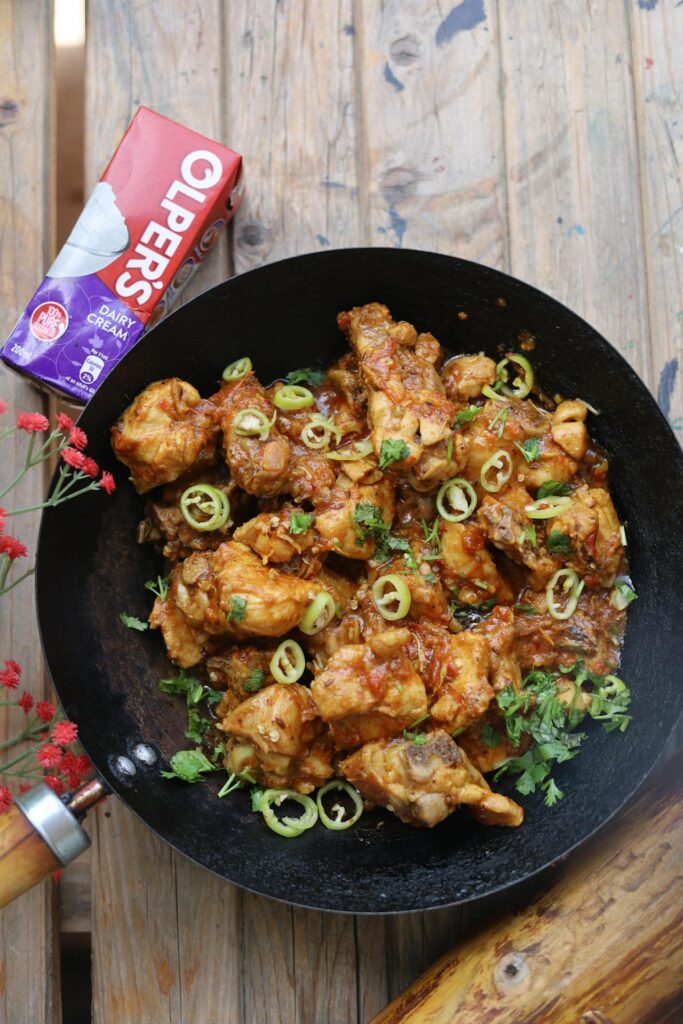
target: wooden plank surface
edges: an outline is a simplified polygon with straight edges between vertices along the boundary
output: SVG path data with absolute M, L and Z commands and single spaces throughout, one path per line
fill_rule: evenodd
M 641 2 L 630 9 L 631 44 L 630 58 L 636 99 L 635 106 L 642 208 L 643 240 L 652 358 L 652 387 L 679 440 L 683 440 L 683 390 L 680 373 L 683 351 L 683 191 L 681 177 L 683 158 L 683 7 L 674 0 L 662 0 L 657 4 Z
M 4 340 L 50 262 L 53 252 L 54 179 L 53 170 L 52 4 L 45 0 L 7 0 L 0 4 L 0 338 Z M 53 882 L 47 881 L 0 912 L 0 1023 L 13 1024 L 21 1019 L 37 1024 L 55 1024 L 61 1017 L 59 1006 L 56 906 Z M 27 581 L 2 598 L 0 617 L 0 662 L 11 657 L 23 666 L 22 684 L 39 700 L 46 696 L 42 658 L 35 640 L 35 611 L 31 581 Z M 44 397 L 2 366 L 0 370 L 0 397 L 9 404 L 4 423 L 11 423 L 17 410 L 44 411 Z M 7 484 L 24 462 L 26 434 L 3 440 L 1 480 Z M 31 504 L 43 496 L 43 478 L 38 470 L 27 476 L 4 504 Z M 38 516 L 23 516 L 13 529 L 34 555 Z M 17 732 L 17 711 L 4 708 L 0 714 L 0 740 Z
M 87 177 L 91 186 L 140 101 L 228 143 L 245 155 L 249 193 L 235 228 L 231 254 L 223 250 L 193 285 L 199 291 L 226 275 L 299 252 L 356 244 L 401 245 L 439 249 L 508 269 L 569 303 L 607 335 L 679 416 L 677 313 L 683 310 L 676 239 L 680 183 L 664 138 L 680 145 L 680 103 L 676 93 L 673 39 L 682 21 L 673 0 L 607 5 L 581 0 L 551 5 L 538 0 L 466 0 L 443 6 L 431 0 L 326 0 L 237 0 L 177 5 L 168 0 L 111 4 L 90 0 L 88 24 Z M 96 819 L 93 912 L 95 1022 L 115 1024 L 134 1019 L 240 1024 L 348 1024 L 367 1021 L 414 976 L 477 923 L 481 913 L 444 911 L 402 919 L 345 917 L 298 911 L 235 890 L 173 855 L 114 799 Z M 654 67 L 637 64 L 646 49 Z
M 114 798 L 95 814 L 93 872 L 93 1018 L 96 1024 L 129 1024 L 133 1021 L 205 1024 L 239 1022 L 238 943 L 241 894 L 174 854 Z M 144 104 L 218 139 L 222 133 L 221 65 L 223 12 L 218 2 L 112 4 L 98 0 L 88 7 L 86 118 L 86 192 L 92 188 L 138 105 Z M 192 282 L 186 294 L 188 298 L 227 276 L 226 242 L 216 248 L 198 283 Z M 204 955 L 209 936 L 211 957 Z

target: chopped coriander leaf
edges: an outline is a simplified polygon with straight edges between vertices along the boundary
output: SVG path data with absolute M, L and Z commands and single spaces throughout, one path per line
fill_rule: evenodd
M 225 753 L 225 743 L 226 742 L 222 741 L 214 747 L 211 754 L 211 758 L 213 762 L 217 762 Z
M 188 713 L 187 725 L 185 733 L 186 737 L 199 745 L 202 741 L 204 736 L 208 729 L 210 724 L 209 720 L 202 717 L 196 707 L 193 706 L 188 708 Z
M 537 491 L 536 500 L 551 496 L 565 496 L 569 493 L 570 489 L 566 483 L 552 480 L 542 483 Z
M 265 675 L 263 669 L 257 668 L 253 668 L 249 673 L 243 687 L 244 691 L 248 693 L 252 693 L 257 691 L 264 685 Z
M 169 577 L 161 577 L 160 575 L 154 580 L 149 580 L 145 582 L 144 586 L 154 594 L 161 600 L 165 600 L 168 593 L 169 585 Z
M 221 798 L 242 787 L 248 783 L 253 785 L 256 781 L 247 769 L 237 774 L 231 772 L 226 782 L 216 795 Z
M 412 550 L 404 551 L 403 557 L 407 568 L 412 572 L 418 572 L 418 565 L 416 560 L 412 552 Z
M 355 524 L 361 528 L 365 535 L 374 535 L 379 532 L 386 532 L 389 528 L 383 519 L 381 509 L 377 506 L 370 503 L 361 502 L 356 505 L 354 514 Z
M 120 612 L 119 618 L 123 625 L 131 629 L 139 631 L 146 631 L 149 627 L 148 623 L 145 622 L 134 616 L 129 615 L 124 612 Z
M 202 774 L 216 770 L 216 766 L 211 763 L 200 749 L 179 751 L 171 757 L 170 762 L 171 771 L 161 771 L 161 776 L 165 778 L 177 778 L 189 783 L 201 781 Z
M 438 516 L 430 527 L 423 518 L 419 521 L 426 541 L 431 547 L 431 552 L 422 558 L 426 561 L 433 561 L 441 558 L 441 548 L 440 525 L 441 521 Z
M 485 723 L 480 730 L 480 737 L 482 742 L 488 747 L 493 748 L 497 746 L 501 743 L 501 737 L 498 731 L 487 723 Z
M 521 453 L 528 464 L 537 459 L 540 453 L 541 444 L 539 438 L 529 438 L 522 443 L 514 442 L 515 446 Z
M 160 680 L 158 685 L 161 692 L 169 694 L 182 694 L 186 696 L 188 706 L 198 703 L 204 694 L 204 688 L 202 683 L 194 676 L 187 673 L 185 669 L 181 669 L 177 676 Z
M 558 800 L 563 798 L 564 794 L 557 786 L 553 779 L 549 777 L 542 785 L 543 790 L 544 788 L 546 794 L 544 800 L 545 806 L 553 806 Z
M 456 429 L 470 422 L 478 415 L 481 410 L 479 406 L 469 406 L 464 409 L 459 411 L 457 414 L 452 427 Z
M 417 733 L 413 731 L 408 730 L 404 730 L 403 734 L 403 738 L 412 742 L 419 745 L 425 745 L 427 736 L 423 733 Z
M 379 463 L 380 469 L 384 470 L 394 463 L 401 461 L 408 457 L 410 453 L 408 446 L 403 439 L 387 439 L 382 442 Z
M 520 603 L 517 603 L 512 606 L 514 610 L 518 611 L 530 616 L 537 614 L 537 611 L 532 605 Z
M 295 370 L 290 372 L 285 379 L 288 384 L 309 384 L 315 387 L 319 386 L 323 383 L 325 376 L 324 372 L 309 367 Z
M 314 522 L 315 516 L 312 514 L 301 512 L 296 512 L 291 515 L 289 523 L 289 533 L 296 535 L 307 532 Z
M 236 596 L 231 599 L 230 610 L 228 616 L 228 621 L 238 623 L 242 621 L 246 614 L 247 606 L 247 602 L 246 598 Z
M 557 554 L 563 554 L 567 555 L 571 554 L 573 549 L 569 536 L 558 530 L 554 530 L 549 533 L 546 541 L 546 545 L 551 552 Z

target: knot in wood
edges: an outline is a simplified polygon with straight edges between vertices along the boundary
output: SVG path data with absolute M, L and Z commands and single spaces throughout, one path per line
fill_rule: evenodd
M 421 176 L 415 168 L 398 166 L 389 169 L 382 174 L 380 184 L 383 196 L 392 207 L 414 196 Z
M 265 229 L 258 223 L 252 223 L 244 225 L 240 232 L 238 240 L 239 244 L 254 248 L 261 245 L 265 241 L 266 235 Z
M 416 36 L 412 34 L 408 34 L 395 39 L 390 46 L 390 58 L 393 63 L 400 66 L 406 66 L 412 64 L 420 58 L 421 46 L 420 39 Z
M 612 1020 L 609 1018 L 599 1010 L 591 1009 L 582 1014 L 580 1020 L 580 1024 L 613 1024 Z
M 502 957 L 494 967 L 494 983 L 499 992 L 504 993 L 512 992 L 517 990 L 528 981 L 530 975 L 526 956 L 522 953 L 513 952 Z
M 9 98 L 0 99 L 0 128 L 14 123 L 17 119 L 20 110 L 20 106 L 18 102 Z

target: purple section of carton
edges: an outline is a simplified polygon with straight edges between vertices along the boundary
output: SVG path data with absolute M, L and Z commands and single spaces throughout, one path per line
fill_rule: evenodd
M 45 278 L 25 310 L 2 350 L 2 358 L 8 365 L 68 394 L 78 401 L 87 402 L 95 392 L 101 381 L 138 339 L 145 326 L 103 283 L 94 273 L 83 277 L 58 279 Z M 50 302 L 59 303 L 68 313 L 68 324 L 63 334 L 54 341 L 39 341 L 31 331 L 31 316 L 39 305 Z

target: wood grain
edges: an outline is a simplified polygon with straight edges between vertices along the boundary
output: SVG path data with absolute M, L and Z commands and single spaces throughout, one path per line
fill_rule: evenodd
M 52 4 L 45 0 L 10 0 L 0 5 L 0 337 L 4 340 L 49 264 L 53 252 L 54 210 L 52 51 Z M 18 1010 L 25 1019 L 38 1024 L 52 1024 L 60 1019 L 55 895 L 51 881 L 27 893 L 0 913 L 0 1021 L 4 1024 L 15 1024 Z M 0 661 L 11 657 L 23 666 L 23 684 L 38 700 L 46 696 L 42 659 L 35 638 L 35 610 L 30 580 L 3 597 L 0 621 Z M 11 423 L 17 410 L 43 410 L 44 398 L 27 383 L 0 366 L 0 395 L 8 404 L 5 420 Z M 26 437 L 22 434 L 3 441 L 2 481 L 9 482 L 24 462 Z M 38 471 L 28 475 L 12 495 L 12 502 L 30 505 L 42 497 L 43 481 Z M 16 534 L 34 553 L 38 516 L 23 516 L 16 526 Z M 14 709 L 2 709 L 0 716 L 0 739 L 17 732 L 17 714 Z
M 609 828 L 574 861 L 559 883 L 520 914 L 507 916 L 470 942 L 456 947 L 376 1018 L 371 1024 L 448 1024 L 455 1020 L 516 1024 L 520 1021 L 555 1024 L 611 1020 L 624 1024 L 674 1024 L 683 1015 L 683 880 L 680 869 L 683 840 L 683 754 L 660 769 L 658 777 L 620 819 L 616 828 Z
M 241 894 L 174 854 L 114 798 L 95 817 L 93 875 L 93 1018 L 96 1024 L 128 1024 L 131 1020 L 231 1024 L 240 1020 L 239 979 Z M 114 5 L 97 0 L 88 7 L 86 118 L 86 191 L 92 188 L 138 105 L 143 104 L 217 139 L 222 139 L 222 94 L 221 85 L 223 9 L 219 3 L 130 2 Z M 227 276 L 226 241 L 222 242 L 184 295 L 187 299 Z
M 589 0 L 566 4 L 545 4 L 512 0 L 500 4 L 506 152 L 512 273 L 547 291 L 580 313 L 618 347 L 645 380 L 652 384 L 650 333 L 648 326 L 633 95 L 629 63 L 629 37 L 624 5 L 607 5 Z
M 683 83 L 681 77 L 681 54 L 683 50 L 683 12 L 675 3 L 662 1 L 659 5 L 634 4 L 630 9 L 631 44 L 630 60 L 636 99 L 636 114 L 648 311 L 652 346 L 653 375 L 650 384 L 680 441 L 683 437 L 683 388 L 681 384 L 680 366 L 683 353 L 683 184 L 681 173 L 683 162 Z

